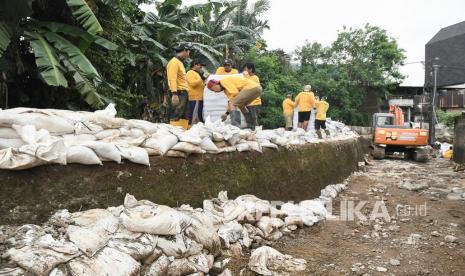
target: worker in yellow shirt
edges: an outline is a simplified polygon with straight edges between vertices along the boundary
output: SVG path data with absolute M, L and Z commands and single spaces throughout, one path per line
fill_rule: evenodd
M 326 136 L 328 137 L 330 136 L 330 132 L 326 128 L 326 114 L 329 108 L 329 104 L 324 97 L 320 100 L 318 98 L 315 102 L 316 113 L 315 120 L 315 129 L 319 138 L 320 139 L 324 138 L 322 136 L 321 130 L 322 128 L 325 132 Z
M 295 104 L 298 108 L 298 128 L 302 128 L 306 131 L 308 126 L 308 122 L 310 118 L 311 112 L 315 105 L 315 97 L 313 92 L 311 92 L 311 86 L 309 85 L 305 85 L 304 87 L 304 91 L 299 93 L 295 99 Z
M 216 73 L 218 75 L 227 75 L 238 74 L 238 71 L 232 67 L 232 62 L 230 59 L 226 59 L 221 67 L 217 68 Z
M 255 126 L 258 126 L 258 118 L 259 116 L 262 103 L 261 97 L 258 97 L 252 101 L 247 107 L 251 114 L 252 118 L 254 121 Z M 244 66 L 243 70 L 243 74 L 245 78 L 249 79 L 259 84 L 260 84 L 260 81 L 258 77 L 255 73 L 255 65 L 252 63 L 246 63 Z
M 292 94 L 288 93 L 286 96 L 286 98 L 283 102 L 282 104 L 283 110 L 283 114 L 285 121 L 285 129 L 289 131 L 291 131 L 293 128 L 293 121 L 295 104 L 292 100 Z
M 189 47 L 185 44 L 182 44 L 175 48 L 176 54 L 167 64 L 167 77 L 171 100 L 169 103 L 169 110 L 170 124 L 176 126 L 180 126 L 186 129 L 188 128 L 188 115 L 189 111 L 188 100 L 188 86 L 185 69 L 183 61 L 189 57 L 190 51 Z
M 443 153 L 443 157 L 444 159 L 449 161 L 453 159 L 453 148 L 451 145 L 450 148 L 446 151 Z
M 204 122 L 203 115 L 203 94 L 205 85 L 204 84 L 205 78 L 202 72 L 202 67 L 205 66 L 203 63 L 195 59 L 191 64 L 191 69 L 187 72 L 186 76 L 188 84 L 188 89 L 189 111 L 189 125 L 195 124 L 199 122 Z
M 217 93 L 224 91 L 224 92 L 228 99 L 228 104 L 226 113 L 221 116 L 223 122 L 228 116 L 236 107 L 240 109 L 246 119 L 247 125 L 254 129 L 255 125 L 250 113 L 246 106 L 252 102 L 255 98 L 259 97 L 262 93 L 262 87 L 257 83 L 249 79 L 237 76 L 230 76 L 232 77 L 227 77 L 221 80 L 210 80 L 207 85 L 210 90 Z M 231 118 L 232 121 L 235 118 Z

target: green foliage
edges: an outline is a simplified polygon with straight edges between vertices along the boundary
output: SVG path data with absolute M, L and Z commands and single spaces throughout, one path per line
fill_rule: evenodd
M 448 112 L 440 110 L 437 110 L 437 117 L 439 122 L 445 124 L 446 126 L 453 127 L 454 125 L 455 118 L 461 116 L 461 112 L 457 111 L 458 112 Z

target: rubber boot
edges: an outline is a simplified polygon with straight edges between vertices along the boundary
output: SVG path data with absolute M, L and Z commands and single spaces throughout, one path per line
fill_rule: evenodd
M 247 126 L 247 128 L 252 129 L 250 130 L 255 130 L 255 121 L 253 117 L 251 112 L 248 113 L 244 114 L 243 114 L 245 118 Z
M 326 129 L 323 131 L 325 131 L 326 137 L 330 137 L 330 131 Z
M 231 125 L 235 126 L 240 127 L 241 123 L 241 112 L 236 110 L 234 110 L 230 112 Z
M 321 130 L 317 130 L 316 132 L 319 139 L 323 139 L 322 133 Z

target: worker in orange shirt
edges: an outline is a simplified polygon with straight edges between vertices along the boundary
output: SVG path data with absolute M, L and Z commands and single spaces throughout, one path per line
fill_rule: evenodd
M 308 127 L 308 122 L 310 118 L 311 112 L 311 111 L 315 106 L 315 97 L 313 92 L 311 92 L 311 86 L 309 85 L 305 85 L 304 87 L 304 91 L 299 93 L 295 99 L 295 104 L 298 108 L 298 128 L 302 128 L 306 131 Z
M 252 118 L 254 121 L 255 126 L 258 126 L 258 118 L 260 113 L 262 102 L 261 97 L 258 97 L 252 101 L 247 107 L 251 114 Z M 255 65 L 252 63 L 246 63 L 244 66 L 243 70 L 243 74 L 245 78 L 249 79 L 259 84 L 260 84 L 260 81 L 258 77 L 255 73 Z
M 252 130 L 256 127 L 250 113 L 246 106 L 250 104 L 251 102 L 262 94 L 262 87 L 257 83 L 249 79 L 237 76 L 230 76 L 232 77 L 227 77 L 221 80 L 210 80 L 207 85 L 210 90 L 217 93 L 224 91 L 224 92 L 228 99 L 228 104 L 226 113 L 221 116 L 221 118 L 224 122 L 229 115 L 235 113 L 231 113 L 236 107 L 240 109 L 244 116 L 246 120 L 248 126 L 250 126 Z M 231 120 L 235 120 L 232 117 Z
M 327 131 L 326 124 L 326 115 L 328 108 L 329 110 L 329 105 L 327 101 L 326 102 L 326 98 L 322 97 L 320 101 L 317 97 L 315 104 L 316 111 L 315 122 L 315 129 L 319 139 L 323 139 L 321 131 L 322 128 L 325 132 L 326 136 L 329 137 L 330 133 L 328 129 Z
M 223 64 L 224 65 L 220 67 L 216 70 L 216 74 L 219 75 L 227 75 L 238 74 L 238 70 L 233 68 L 232 66 L 232 62 L 230 59 L 226 59 Z
M 205 85 L 204 84 L 205 79 L 202 73 L 202 68 L 204 64 L 198 60 L 194 60 L 191 64 L 191 69 L 187 72 L 186 76 L 188 84 L 189 113 L 189 125 L 195 124 L 199 122 L 204 122 L 203 117 L 203 94 Z
M 293 121 L 295 104 L 292 100 L 292 94 L 288 93 L 282 104 L 283 110 L 283 114 L 285 121 L 285 129 L 289 131 L 291 131 L 293 128 Z
M 169 95 L 171 99 L 169 101 L 169 112 L 170 124 L 176 126 L 180 126 L 186 129 L 188 128 L 188 115 L 189 111 L 188 100 L 188 85 L 186 77 L 186 72 L 183 61 L 189 57 L 190 51 L 189 47 L 185 44 L 182 44 L 175 48 L 176 55 L 167 63 L 167 76 L 169 91 L 170 91 Z
M 453 159 L 453 148 L 451 145 L 450 148 L 446 151 L 443 153 L 443 157 L 444 159 L 449 161 Z

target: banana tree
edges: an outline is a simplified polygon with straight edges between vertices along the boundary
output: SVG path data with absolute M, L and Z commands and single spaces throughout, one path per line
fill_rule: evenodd
M 104 81 L 92 64 L 85 55 L 85 50 L 94 43 L 108 50 L 116 50 L 118 46 L 98 35 L 103 31 L 95 15 L 88 5 L 85 0 L 67 0 L 63 2 L 63 9 L 70 11 L 78 26 L 56 22 L 43 21 L 35 19 L 32 12 L 32 0 L 18 0 L 16 5 L 6 5 L 2 11 L 10 14 L 16 10 L 22 11 L 14 18 L 10 17 L 8 21 L 0 21 L 0 59 L 16 58 L 16 64 L 23 64 L 17 47 L 8 47 L 10 43 L 21 44 L 27 43 L 34 55 L 39 78 L 49 86 L 57 87 L 72 88 L 78 91 L 88 104 L 96 108 L 102 106 L 106 101 L 97 93 L 97 87 Z M 22 73 L 18 69 L 16 73 Z

